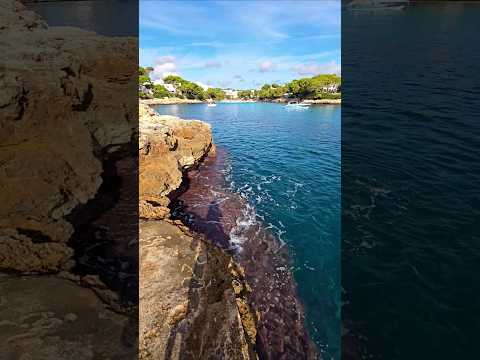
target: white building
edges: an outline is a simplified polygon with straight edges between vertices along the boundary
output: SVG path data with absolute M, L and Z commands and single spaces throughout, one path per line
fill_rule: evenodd
M 171 93 L 176 93 L 176 89 L 174 85 L 172 84 L 163 84 L 163 85 L 167 90 L 168 91 Z
M 226 89 L 222 89 L 225 93 L 227 97 L 234 99 L 238 98 L 238 90 L 230 89 L 232 88 L 228 88 Z
M 162 79 L 158 79 L 153 81 L 154 85 L 160 85 L 164 86 L 166 90 L 173 94 L 176 93 L 176 89 L 174 85 L 173 84 L 169 84 L 165 83 L 164 82 Z
M 147 95 L 153 95 L 153 90 L 151 88 L 151 84 L 148 82 L 146 82 L 142 84 L 139 84 L 139 91 Z
M 338 92 L 340 85 L 338 84 L 330 84 L 328 85 L 323 87 L 323 90 L 327 92 L 334 93 Z

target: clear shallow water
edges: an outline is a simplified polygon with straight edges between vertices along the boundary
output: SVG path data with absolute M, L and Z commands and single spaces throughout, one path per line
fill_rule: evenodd
M 480 46 L 476 38 L 479 28 L 480 4 L 434 3 L 413 6 L 401 12 L 353 15 L 345 13 L 342 19 L 342 73 L 343 77 L 342 144 L 342 285 L 346 291 L 342 317 L 347 327 L 363 337 L 358 339 L 363 355 L 351 358 L 401 359 L 480 359 L 477 338 L 480 327 L 480 206 L 480 129 L 479 84 Z
M 340 120 L 341 108 L 337 106 L 313 106 L 308 109 L 289 109 L 279 104 L 261 103 L 242 104 L 219 104 L 215 107 L 208 107 L 203 104 L 181 105 L 163 105 L 155 108 L 159 113 L 178 116 L 187 119 L 198 119 L 211 123 L 215 143 L 228 151 L 228 170 L 225 175 L 230 188 L 255 208 L 256 215 L 276 237 L 287 244 L 293 264 L 293 273 L 298 286 L 298 291 L 306 309 L 307 322 L 310 333 L 326 359 L 338 358 L 340 331 L 339 301 L 340 297 L 339 283 L 340 275 L 339 263 L 340 215 Z

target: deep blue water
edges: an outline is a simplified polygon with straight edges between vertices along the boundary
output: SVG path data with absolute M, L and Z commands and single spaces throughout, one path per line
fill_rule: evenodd
M 480 111 L 479 100 L 480 46 L 477 38 L 480 28 L 480 4 L 453 3 L 414 4 L 404 11 L 369 14 L 344 14 L 342 21 L 342 101 L 342 285 L 345 291 L 342 317 L 346 326 L 356 334 L 364 358 L 383 359 L 480 359 L 477 337 L 480 329 L 480 152 Z
M 257 213 L 278 237 L 288 245 L 294 266 L 293 270 L 301 298 L 306 308 L 308 327 L 312 336 L 324 353 L 325 359 L 338 358 L 340 339 L 340 267 L 340 152 L 341 106 L 313 106 L 308 109 L 291 110 L 279 104 L 264 103 L 220 104 L 215 107 L 208 107 L 204 104 L 180 105 L 163 105 L 155 108 L 159 113 L 178 116 L 187 119 L 199 119 L 212 124 L 214 143 L 227 148 L 231 164 L 230 179 L 233 183 L 233 189 L 255 206 Z
M 138 37 L 138 1 L 120 0 L 99 1 L 85 0 L 83 1 L 54 1 L 26 2 L 26 6 L 31 10 L 36 12 L 46 21 L 49 26 L 71 26 L 93 31 L 101 35 L 110 36 L 129 36 Z

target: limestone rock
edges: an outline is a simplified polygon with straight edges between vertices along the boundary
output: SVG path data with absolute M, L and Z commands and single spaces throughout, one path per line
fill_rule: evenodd
M 237 306 L 237 299 L 231 286 L 232 278 L 228 269 L 230 257 L 221 250 L 200 239 L 195 235 L 187 235 L 175 224 L 162 220 L 141 221 L 140 229 L 140 359 L 210 359 L 247 360 L 256 358 L 253 349 L 253 342 L 247 336 L 241 319 L 250 316 L 248 305 L 242 303 L 242 313 Z M 254 332 L 248 327 L 248 335 L 255 337 Z
M 137 345 L 126 340 L 128 331 L 132 325 L 128 317 L 109 310 L 90 289 L 80 287 L 68 280 L 46 275 L 38 276 L 26 276 L 0 275 L 0 315 L 2 330 L 0 338 L 0 351 L 2 359 L 23 359 L 40 360 L 49 359 L 70 360 L 112 359 L 127 360 L 137 358 Z
M 150 219 L 161 219 L 167 217 L 169 213 L 167 206 L 169 202 L 167 195 L 180 187 L 183 177 L 183 172 L 194 166 L 207 155 L 212 146 L 211 125 L 195 120 L 184 120 L 171 116 L 160 116 L 152 108 L 140 102 L 139 107 L 140 133 L 139 141 L 140 217 Z
M 0 211 L 0 228 L 11 233 L 20 232 L 24 236 L 0 237 L 0 249 L 8 249 L 12 254 L 0 258 L 0 267 L 30 272 L 26 264 L 33 258 L 38 258 L 38 272 L 61 270 L 72 252 L 66 244 L 74 229 L 67 217 L 78 206 L 93 198 L 101 185 L 102 161 L 121 146 L 130 142 L 137 128 L 137 104 L 124 101 L 125 94 L 137 87 L 136 65 L 137 41 L 129 38 L 108 38 L 75 28 L 57 27 L 50 28 L 34 13 L 26 10 L 19 1 L 5 0 L 0 7 L 0 23 L 1 41 L 0 61 L 2 68 L 0 79 L 0 189 L 2 196 Z M 15 254 L 21 255 L 26 258 L 14 260 Z

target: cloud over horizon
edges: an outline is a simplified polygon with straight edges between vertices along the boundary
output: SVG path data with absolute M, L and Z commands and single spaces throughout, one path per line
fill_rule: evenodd
M 206 67 L 204 68 L 218 68 L 222 67 L 222 63 L 220 61 L 210 60 L 212 61 L 207 61 L 204 66 Z
M 175 61 L 175 57 L 171 56 L 164 56 L 156 59 L 151 75 L 150 75 L 153 80 L 160 80 L 164 79 L 167 75 L 179 75 L 176 73 L 177 67 Z
M 330 61 L 330 62 L 322 64 L 300 64 L 293 66 L 291 70 L 297 74 L 303 76 L 314 76 L 320 74 L 335 74 L 339 75 L 341 72 L 341 66 L 334 61 Z
M 174 2 L 168 7 L 162 6 L 160 2 L 140 1 L 140 65 L 154 67 L 153 76 L 159 79 L 171 74 L 177 74 L 189 80 L 219 87 L 229 86 L 241 89 L 253 88 L 261 84 L 277 81 L 284 83 L 299 77 L 312 76 L 321 73 L 340 73 L 340 0 L 314 2 L 310 1 L 287 1 L 278 2 L 266 0 L 249 2 L 229 1 L 195 1 L 185 0 L 180 2 Z M 186 22 L 177 19 L 189 19 Z
M 278 66 L 274 63 L 270 61 L 265 61 L 259 64 L 259 71 L 263 73 L 266 72 L 274 71 L 277 67 Z

